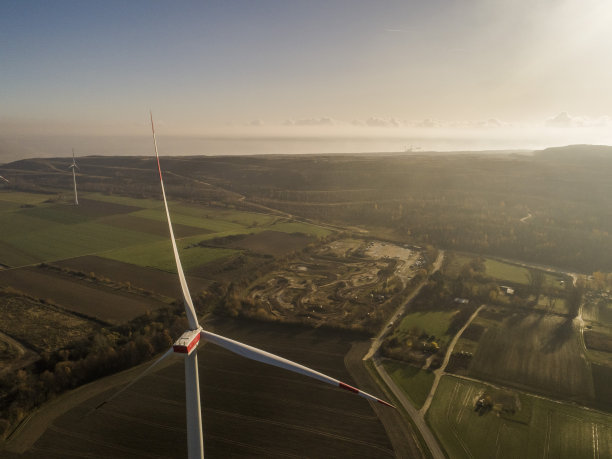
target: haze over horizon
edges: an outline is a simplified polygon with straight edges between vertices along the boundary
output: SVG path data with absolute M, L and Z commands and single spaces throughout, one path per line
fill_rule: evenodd
M 83 154 L 149 154 L 147 111 L 154 111 L 160 136 L 173 145 L 168 154 L 296 153 L 431 150 L 535 149 L 577 143 L 612 144 L 612 93 L 608 90 L 612 66 L 606 58 L 612 42 L 612 5 L 603 0 L 544 0 L 532 3 L 445 0 L 399 2 L 351 1 L 292 3 L 265 0 L 256 2 L 237 1 L 185 2 L 177 5 L 146 1 L 93 3 L 70 1 L 51 4 L 35 1 L 5 3 L 0 20 L 2 102 L 0 106 L 0 162 L 31 156 L 69 155 L 72 145 Z

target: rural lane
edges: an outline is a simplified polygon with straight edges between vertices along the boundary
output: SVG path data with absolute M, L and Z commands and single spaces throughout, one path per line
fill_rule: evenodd
M 483 309 L 485 305 L 481 305 L 470 317 L 468 321 L 464 325 L 456 334 L 449 345 L 443 363 L 440 368 L 434 371 L 435 378 L 428 396 L 419 413 L 421 416 L 425 416 L 434 396 L 440 381 L 441 377 L 445 374 L 445 370 L 455 345 L 465 330 L 475 318 L 479 312 Z
M 373 357 L 378 351 L 385 337 L 392 329 L 393 323 L 399 319 L 403 315 L 408 304 L 419 294 L 427 279 L 425 279 L 419 285 L 408 297 L 405 302 L 400 305 L 392 316 L 384 326 L 378 336 L 374 339 L 368 353 L 363 358 L 364 361 Z M 433 265 L 433 268 L 430 275 L 438 271 L 440 268 L 444 259 L 444 251 L 440 250 L 436 259 Z
M 388 322 L 384 325 L 380 333 L 373 341 L 368 352 L 363 358 L 364 361 L 371 359 L 374 365 L 374 369 L 393 393 L 418 429 L 434 459 L 445 459 L 445 455 L 436 438 L 428 426 L 423 417 L 413 406 L 402 391 L 387 373 L 377 357 L 378 350 L 387 334 L 391 331 L 393 323 L 398 320 L 404 313 L 408 305 L 419 293 L 427 281 L 427 277 L 409 296 L 403 304 L 399 306 Z M 444 259 L 444 251 L 440 250 L 437 258 L 434 263 L 430 275 L 438 271 L 440 268 Z
M 388 374 L 377 357 L 372 359 L 375 369 L 411 418 L 424 440 L 428 448 L 434 459 L 445 459 L 445 456 L 436 438 L 425 421 L 424 417 L 418 412 L 404 394 L 403 390 L 399 388 Z

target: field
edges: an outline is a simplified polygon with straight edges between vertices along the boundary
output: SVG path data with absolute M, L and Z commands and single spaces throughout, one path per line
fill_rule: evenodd
M 558 314 L 565 315 L 569 314 L 569 309 L 564 298 L 553 297 L 549 297 L 545 295 L 540 295 L 538 302 L 535 306 L 535 308 L 541 310 Z
M 296 233 L 290 234 L 277 231 L 267 230 L 261 232 L 245 236 L 228 244 L 229 247 L 248 250 L 256 253 L 275 256 L 280 256 L 289 254 L 295 251 L 300 250 L 307 246 L 313 239 L 301 233 Z
M 413 403 L 416 408 L 420 410 L 428 395 L 434 380 L 434 376 L 432 372 L 428 370 L 422 370 L 412 365 L 390 360 L 384 360 L 383 365 L 386 371 L 400 388 L 403 390 Z
M 529 283 L 529 271 L 527 268 L 509 263 L 504 262 L 488 258 L 485 260 L 486 274 L 496 279 L 517 284 L 528 285 Z M 546 272 L 544 274 L 544 286 L 559 287 L 559 281 L 563 280 L 562 276 L 557 275 Z
M 386 432 L 369 403 L 358 397 L 328 385 L 236 356 L 211 345 L 199 347 L 199 363 L 206 457 L 355 457 L 374 458 L 395 457 Z M 86 454 L 90 457 L 186 457 L 186 443 L 184 395 L 184 372 L 182 362 L 178 360 L 145 378 L 114 400 L 95 411 L 89 411 L 116 389 L 112 389 L 85 401 L 53 421 L 49 429 L 22 455 L 3 450 L 4 457 L 33 457 L 62 458 Z M 351 382 L 343 362 L 354 336 L 287 326 L 239 323 L 214 329 L 234 338 L 259 346 Z
M 0 265 L 15 267 L 37 263 L 55 261 L 88 255 L 96 255 L 143 266 L 148 266 L 173 272 L 172 259 L 163 204 L 160 200 L 140 199 L 116 196 L 108 196 L 97 193 L 80 193 L 80 206 L 69 205 L 52 194 L 16 193 L 0 193 L 2 219 L 0 223 Z M 330 234 L 330 230 L 305 223 L 295 222 L 263 214 L 170 202 L 170 206 L 175 232 L 182 249 L 207 239 L 234 234 L 249 234 L 268 230 L 286 233 L 300 233 L 316 237 Z M 238 252 L 231 250 L 217 250 L 200 247 L 191 247 L 183 257 L 186 267 L 195 268 L 220 258 L 226 258 Z
M 99 256 L 113 260 L 133 264 L 137 266 L 148 268 L 155 268 L 162 271 L 176 273 L 176 264 L 169 240 L 164 240 L 158 242 L 139 245 L 135 245 L 125 248 L 100 253 Z M 239 251 L 229 249 L 213 248 L 196 246 L 188 239 L 176 241 L 180 254 L 182 265 L 186 273 L 210 262 L 226 258 L 238 253 Z
M 23 268 L 11 270 L 0 270 L 0 287 L 9 286 L 36 298 L 40 298 L 58 305 L 67 310 L 111 324 L 121 323 L 142 315 L 151 310 L 166 306 L 166 304 L 157 300 L 133 294 L 118 292 L 71 277 L 49 272 L 40 268 Z
M 453 317 L 457 313 L 457 310 L 450 311 L 413 312 L 405 315 L 395 333 L 406 334 L 410 334 L 415 327 L 429 335 L 433 335 L 443 344 L 451 339 L 446 333 Z
M 585 304 L 583 308 L 583 319 L 596 324 L 612 327 L 612 302 L 606 298 L 597 298 L 593 296 L 587 296 Z
M 93 273 L 98 276 L 102 276 L 121 283 L 129 282 L 132 286 L 146 290 L 158 293 L 169 298 L 179 298 L 181 294 L 181 289 L 175 274 L 152 268 L 147 268 L 95 256 L 84 256 L 56 262 L 52 265 L 86 273 Z M 194 294 L 201 291 L 211 282 L 199 277 L 187 276 L 187 281 L 190 289 Z
M 557 316 L 534 313 L 528 314 L 515 313 L 504 318 L 496 324 L 489 319 L 486 331 L 481 338 L 469 368 L 470 376 L 517 386 L 529 388 L 538 392 L 543 392 L 571 398 L 590 399 L 594 397 L 593 383 L 588 365 L 578 338 L 578 334 L 571 320 Z M 482 312 L 487 317 L 486 311 Z
M 526 459 L 535 458 L 608 458 L 612 447 L 612 416 L 571 405 L 554 402 L 520 393 L 507 394 L 500 400 L 496 400 L 497 391 L 486 385 L 445 375 L 441 381 L 428 414 L 427 419 L 451 457 L 480 459 L 522 457 Z M 475 412 L 476 401 L 486 393 L 493 394 L 493 401 L 497 402 L 489 412 Z M 514 413 L 506 410 L 512 398 Z
M 3 294 L 0 298 L 0 330 L 8 335 L 32 348 L 39 352 L 57 350 L 74 341 L 85 338 L 90 335 L 97 326 L 88 321 L 46 304 L 25 297 Z M 62 330 L 62 333 L 57 333 L 57 330 Z
M 165 304 L 152 299 L 115 291 L 72 277 L 26 267 L 41 262 L 53 263 L 60 267 L 97 275 L 118 282 L 149 290 L 173 299 L 180 295 L 174 258 L 169 240 L 163 204 L 160 200 L 139 199 L 85 192 L 80 194 L 80 206 L 70 205 L 52 194 L 16 193 L 0 193 L 2 218 L 0 222 L 0 265 L 22 269 L 0 270 L 0 287 L 9 286 L 38 298 L 47 299 L 71 311 L 109 323 L 121 323 Z M 286 241 L 285 246 L 299 248 L 312 240 L 311 235 L 327 235 L 330 231 L 304 223 L 299 223 L 267 215 L 171 202 L 172 216 L 184 269 L 197 271 L 208 264 L 233 257 L 245 249 L 224 247 L 206 247 L 198 243 L 204 240 L 235 234 L 247 236 L 245 250 L 251 245 L 259 250 L 271 251 L 277 240 Z M 198 276 L 190 276 L 193 292 L 200 291 L 211 282 Z
M 525 267 L 510 263 L 505 262 L 490 258 L 485 258 L 485 267 L 487 275 L 499 281 L 527 286 L 529 283 L 529 270 Z M 477 256 L 459 253 L 454 253 L 452 258 L 446 269 L 448 276 L 457 276 L 460 272 L 460 268 Z M 559 287 L 559 281 L 564 280 L 562 276 L 554 274 L 548 272 L 544 272 L 544 286 Z

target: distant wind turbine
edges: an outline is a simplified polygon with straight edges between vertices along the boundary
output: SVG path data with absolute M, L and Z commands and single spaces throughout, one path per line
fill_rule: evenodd
M 96 408 L 100 407 L 114 398 L 152 370 L 158 364 L 173 354 L 184 356 L 185 360 L 186 407 L 187 423 L 188 459 L 202 459 L 204 455 L 197 355 L 196 349 L 201 340 L 208 341 L 244 357 L 304 375 L 349 391 L 367 399 L 394 408 L 392 405 L 374 396 L 326 375 L 281 357 L 242 343 L 205 330 L 199 325 L 179 256 L 171 222 L 163 181 L 156 141 L 153 120 L 151 113 L 151 122 L 155 152 L 156 156 L 163 199 L 169 228 L 169 232 L 184 301 L 185 309 L 189 325 L 189 329 L 183 333 L 171 348 L 135 379 Z
M 69 167 L 69 169 L 72 169 L 73 176 L 74 190 L 74 195 L 75 205 L 78 205 L 78 199 L 76 181 L 76 176 L 75 169 L 79 169 L 75 161 L 75 156 L 74 147 L 72 150 L 73 160 L 72 164 Z

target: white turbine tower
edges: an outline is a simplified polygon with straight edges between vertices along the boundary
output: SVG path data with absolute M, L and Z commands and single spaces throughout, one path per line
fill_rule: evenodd
M 185 357 L 186 408 L 188 453 L 188 459 L 200 459 L 204 457 L 197 354 L 196 349 L 201 340 L 208 341 L 244 357 L 301 374 L 352 392 L 372 401 L 394 408 L 392 405 L 374 396 L 326 375 L 281 357 L 242 343 L 205 330 L 199 325 L 179 256 L 171 222 L 163 181 L 156 141 L 153 120 L 151 114 L 151 125 L 160 181 L 171 241 L 183 296 L 186 313 L 190 328 L 181 335 L 171 348 L 134 380 L 114 395 L 96 407 L 97 408 L 110 401 L 152 370 L 158 364 L 173 354 L 178 354 Z
M 76 184 L 76 174 L 75 169 L 79 169 L 75 161 L 75 156 L 74 147 L 72 150 L 73 160 L 72 164 L 69 167 L 69 169 L 72 169 L 74 188 L 74 195 L 75 205 L 78 205 L 77 187 Z

